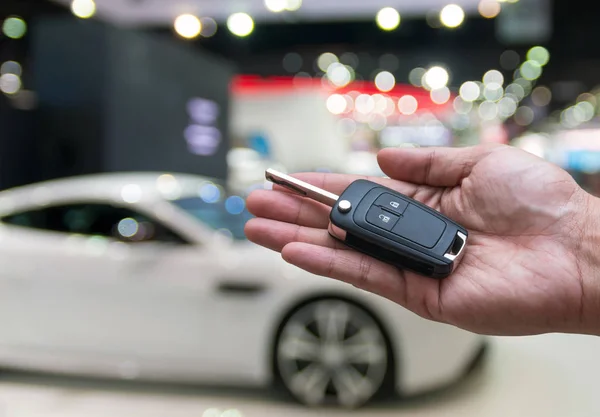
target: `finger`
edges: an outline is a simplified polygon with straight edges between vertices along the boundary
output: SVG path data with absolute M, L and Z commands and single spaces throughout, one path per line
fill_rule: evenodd
M 298 242 L 306 243 L 322 247 L 344 250 L 348 250 L 348 248 L 338 241 L 330 236 L 327 230 L 307 227 L 266 219 L 257 218 L 249 220 L 245 227 L 245 234 L 251 242 L 258 244 L 274 251 L 281 252 L 288 243 Z
M 385 178 L 369 176 L 327 173 L 299 173 L 292 175 L 293 177 L 335 194 L 338 195 L 342 194 L 347 187 L 353 182 L 361 179 L 371 181 L 395 190 L 406 195 L 413 195 L 417 189 L 415 185 L 400 181 L 393 180 Z M 280 191 L 289 191 L 283 187 L 275 185 L 273 188 Z
M 329 221 L 330 208 L 313 200 L 285 192 L 262 190 L 258 190 L 251 193 L 248 197 L 246 202 L 249 212 L 255 216 L 313 228 L 328 229 Z
M 457 148 L 430 147 L 426 148 L 387 148 L 378 153 L 378 162 L 383 172 L 391 178 L 416 184 L 423 184 L 438 187 L 452 187 L 460 184 L 462 180 L 468 176 L 475 165 L 492 152 L 503 147 L 500 145 L 486 145 L 473 147 Z
M 386 298 L 399 304 L 425 318 L 439 321 L 441 317 L 441 307 L 439 303 L 440 286 L 438 281 L 418 276 L 412 273 L 403 271 L 365 255 L 351 250 L 340 250 L 303 243 L 289 243 L 283 248 L 282 255 L 287 262 L 314 274 L 331 278 L 345 282 L 361 289 Z

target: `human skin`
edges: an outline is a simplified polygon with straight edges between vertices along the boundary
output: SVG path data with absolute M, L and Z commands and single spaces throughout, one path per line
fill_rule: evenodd
M 436 280 L 401 270 L 345 247 L 329 235 L 329 207 L 278 188 L 254 191 L 247 200 L 248 210 L 257 217 L 246 223 L 246 235 L 251 241 L 281 253 L 284 260 L 311 273 L 342 281 L 391 300 L 424 318 L 453 325 L 476 333 L 490 335 L 530 335 L 555 332 L 567 333 L 600 334 L 600 219 L 600 200 L 584 191 L 566 171 L 527 152 L 506 145 L 483 145 L 466 148 L 411 148 L 385 149 L 378 154 L 379 165 L 388 178 L 367 178 L 396 190 L 437 210 L 466 227 L 469 232 L 469 242 L 461 262 L 448 279 Z M 362 177 L 338 174 L 304 173 L 293 176 L 339 195 L 353 181 Z

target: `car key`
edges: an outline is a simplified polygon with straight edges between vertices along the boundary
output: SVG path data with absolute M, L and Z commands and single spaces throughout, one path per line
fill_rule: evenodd
M 357 180 L 350 184 L 343 193 L 339 196 L 269 168 L 266 172 L 266 180 L 331 207 L 329 234 L 351 248 L 399 268 L 409 270 L 421 275 L 437 279 L 447 278 L 459 263 L 467 243 L 468 233 L 466 229 L 437 211 L 409 197 L 376 183 L 365 180 Z

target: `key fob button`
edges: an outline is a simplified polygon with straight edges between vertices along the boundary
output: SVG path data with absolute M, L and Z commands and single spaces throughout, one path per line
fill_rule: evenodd
M 403 215 L 393 228 L 391 232 L 404 238 L 429 249 L 433 248 L 437 243 L 443 234 L 446 228 L 446 223 L 437 217 L 427 212 L 414 204 L 409 204 Z
M 372 206 L 367 213 L 366 220 L 369 223 L 373 225 L 389 231 L 393 229 L 399 218 L 400 217 L 389 212 L 382 210 L 380 207 Z
M 375 202 L 375 205 L 386 209 L 398 214 L 398 215 L 402 215 L 408 206 L 409 204 L 408 202 L 395 196 L 391 194 L 386 193 L 379 196 Z

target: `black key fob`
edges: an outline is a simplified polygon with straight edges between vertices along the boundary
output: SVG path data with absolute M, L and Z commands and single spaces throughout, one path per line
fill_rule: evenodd
M 327 191 L 273 170 L 267 170 L 266 175 L 267 180 L 280 185 L 303 196 L 332 207 L 330 216 L 331 224 L 329 232 L 332 236 L 352 248 L 396 267 L 413 271 L 421 275 L 437 279 L 447 278 L 454 270 L 463 253 L 467 243 L 468 233 L 466 229 L 435 210 L 402 194 L 373 182 L 365 180 L 354 181 L 339 197 Z
M 333 226 L 330 230 L 330 234 L 350 247 L 401 269 L 407 269 L 427 277 L 442 279 L 450 275 L 459 261 L 467 242 L 468 234 L 466 229 L 435 210 L 393 190 L 367 180 L 359 180 L 352 183 L 337 200 L 331 212 L 330 219 Z

